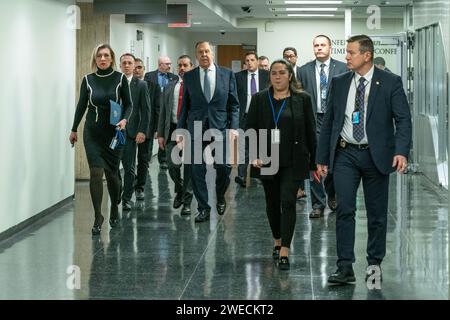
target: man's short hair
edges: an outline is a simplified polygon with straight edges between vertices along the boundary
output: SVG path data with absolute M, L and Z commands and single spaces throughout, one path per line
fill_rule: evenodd
M 347 39 L 347 43 L 349 43 L 358 42 L 360 47 L 360 53 L 370 52 L 371 54 L 371 59 L 373 62 L 374 48 L 373 42 L 369 36 L 365 35 L 356 35 Z
M 293 47 L 286 47 L 283 51 L 283 56 L 285 52 L 291 50 L 289 51 L 293 51 L 296 57 L 297 55 L 297 50 Z
M 258 60 L 268 60 L 269 62 L 269 58 L 267 56 L 261 55 L 263 56 L 259 56 Z
M 332 43 L 331 44 L 331 40 L 328 36 L 321 34 L 316 36 L 315 36 L 313 40 L 313 42 L 316 38 L 321 37 L 323 37 L 327 39 L 329 43 L 330 47 Z
M 376 57 L 375 59 L 374 57 L 373 63 L 376 65 L 380 65 L 385 66 L 386 63 L 384 58 L 380 57 Z
M 128 56 L 132 57 L 135 62 L 136 60 L 136 58 L 133 54 L 129 53 L 125 53 L 120 57 L 119 61 L 121 62 L 123 57 Z
M 247 53 L 246 51 L 245 58 L 250 55 L 254 55 L 256 59 L 257 60 L 258 60 L 258 56 L 256 52 L 254 51 L 248 51 Z
M 179 56 L 177 60 L 177 61 L 183 59 L 189 59 L 191 66 L 193 65 L 191 57 L 188 55 L 184 54 L 184 55 Z

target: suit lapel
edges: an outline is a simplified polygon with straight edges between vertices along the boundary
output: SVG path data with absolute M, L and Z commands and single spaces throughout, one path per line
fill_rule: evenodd
M 378 89 L 379 85 L 380 87 L 379 73 L 376 67 L 375 66 L 370 88 L 368 104 L 367 103 L 367 108 L 366 123 L 367 123 L 373 110 L 373 107 L 376 96 Z
M 343 115 L 342 116 L 342 125 L 343 123 L 345 118 L 345 114 L 347 105 L 348 95 L 354 74 L 354 72 L 349 72 L 342 82 L 343 89 L 339 90 L 339 86 L 336 86 L 337 94 L 341 95 L 339 100 L 338 107 L 339 109 L 337 114 Z
M 214 99 L 217 94 L 218 90 L 216 89 L 220 87 L 224 87 L 224 85 L 222 83 L 222 78 L 223 78 L 221 74 L 221 69 L 216 65 L 215 64 L 216 70 L 216 82 L 215 84 L 214 93 L 212 94 L 210 102 Z M 206 101 L 206 98 L 205 99 Z
M 311 62 L 309 67 L 310 69 L 309 74 L 313 75 L 312 76 L 311 81 L 313 89 L 312 91 L 312 95 L 313 101 L 317 101 L 317 93 L 316 74 L 316 60 L 315 60 Z M 316 112 L 316 110 L 313 111 Z

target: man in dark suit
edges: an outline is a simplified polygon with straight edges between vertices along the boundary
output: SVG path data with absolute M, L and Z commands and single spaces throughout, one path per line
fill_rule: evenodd
M 155 85 L 160 89 L 160 93 L 162 93 L 165 86 L 172 81 L 176 81 L 177 77 L 176 75 L 170 72 L 172 63 L 169 57 L 165 56 L 160 56 L 158 60 L 158 69 L 145 74 L 144 80 Z M 165 151 L 159 148 L 158 153 L 158 160 L 160 164 L 160 169 L 166 169 L 168 168 Z M 155 119 L 155 130 L 157 129 L 158 119 Z M 162 103 L 159 101 L 158 106 Z M 157 109 L 159 114 L 159 106 Z M 162 95 L 160 94 L 160 98 Z
M 313 108 L 316 120 L 316 129 L 317 137 L 319 136 L 321 127 L 326 109 L 326 102 L 332 77 L 348 71 L 346 64 L 331 58 L 331 39 L 325 35 L 317 35 L 313 41 L 313 48 L 316 59 L 307 63 L 299 68 L 299 80 L 303 88 L 311 95 Z M 312 205 L 312 211 L 309 216 L 311 218 L 318 218 L 323 217 L 328 195 L 328 204 L 331 210 L 335 212 L 337 205 L 333 180 L 333 176 L 330 174 L 324 179 L 317 180 L 313 176 L 310 180 L 310 193 Z
M 237 131 L 239 124 L 239 104 L 237 96 L 235 76 L 232 71 L 214 64 L 214 57 L 209 42 L 202 41 L 195 44 L 196 56 L 200 66 L 184 74 L 184 90 L 181 115 L 176 128 L 189 129 L 192 149 L 191 155 L 192 165 L 192 183 L 194 194 L 198 203 L 198 213 L 195 218 L 195 222 L 202 222 L 210 219 L 210 206 L 208 202 L 208 192 L 205 178 L 206 172 L 206 165 L 203 155 L 203 151 L 211 142 L 203 142 L 200 150 L 195 150 L 194 140 L 202 141 L 203 133 L 208 129 L 215 129 L 219 131 L 223 140 L 223 158 L 214 164 L 216 171 L 216 181 L 217 211 L 219 215 L 223 215 L 226 209 L 225 194 L 230 181 L 229 177 L 231 170 L 229 159 L 226 159 L 227 150 L 230 146 L 227 133 L 231 133 L 231 138 L 235 139 L 238 135 Z M 196 163 L 195 158 L 201 158 L 201 163 Z M 196 151 L 201 154 L 196 155 Z
M 126 211 L 131 209 L 131 199 L 133 194 L 136 174 L 136 167 L 135 163 L 136 155 L 136 145 L 144 142 L 146 138 L 146 130 L 148 126 L 150 114 L 150 99 L 147 87 L 146 82 L 132 76 L 135 68 L 135 57 L 129 53 L 125 53 L 120 58 L 120 68 L 127 78 L 130 86 L 131 97 L 133 102 L 133 112 L 130 117 L 126 127 L 126 142 L 122 158 L 122 162 L 124 170 L 124 178 L 122 198 L 122 209 Z
M 246 119 L 252 95 L 268 87 L 269 77 L 269 72 L 258 68 L 258 57 L 254 50 L 246 53 L 245 59 L 247 67 L 248 68 L 235 74 L 236 80 L 237 91 L 239 102 L 239 109 L 240 113 L 239 120 L 239 128 L 245 130 L 246 124 Z M 238 165 L 238 174 L 234 181 L 243 187 L 246 187 L 246 180 L 248 165 L 248 151 L 249 153 L 248 143 L 245 143 L 245 148 L 239 152 L 239 155 L 244 152 L 244 160 L 245 162 Z
M 151 159 L 153 148 L 153 142 L 155 138 L 155 133 L 157 129 L 157 124 L 159 113 L 160 98 L 161 92 L 158 84 L 148 81 L 146 82 L 150 98 L 150 114 L 148 124 L 146 131 L 146 138 L 144 142 L 137 145 L 137 173 L 135 187 L 136 200 L 144 200 L 145 196 L 144 190 L 147 180 L 149 164 Z M 138 58 L 136 58 L 134 74 L 138 79 L 143 80 L 144 78 L 145 67 L 142 60 Z
M 351 36 L 347 41 L 347 66 L 351 71 L 333 78 L 327 105 L 327 111 L 321 130 L 317 154 L 318 171 L 323 177 L 329 172 L 334 174 L 334 179 L 338 204 L 336 221 L 337 261 L 337 271 L 329 276 L 328 283 L 346 283 L 355 281 L 352 265 L 355 261 L 354 253 L 356 197 L 358 187 L 362 179 L 367 214 L 368 232 L 366 281 L 376 275 L 378 280 L 382 281 L 380 265 L 385 255 L 386 247 L 387 214 L 389 187 L 389 174 L 396 170 L 402 174 L 406 168 L 412 137 L 411 114 L 400 77 L 374 67 L 373 62 L 374 49 L 372 41 L 367 35 Z
M 169 174 L 175 185 L 175 191 L 176 195 L 172 206 L 176 209 L 183 205 L 181 215 L 191 215 L 192 190 L 191 177 L 191 169 L 190 164 L 184 164 L 184 168 L 183 179 L 181 175 L 181 164 L 175 164 L 171 156 L 173 148 L 176 147 L 176 141 L 171 139 L 172 134 L 176 128 L 180 114 L 183 92 L 183 79 L 184 73 L 189 71 L 194 67 L 191 58 L 187 55 L 181 55 L 177 61 L 178 73 L 179 77 L 176 81 L 172 81 L 164 88 L 163 93 L 162 102 L 158 124 L 157 136 L 160 148 L 166 150 Z

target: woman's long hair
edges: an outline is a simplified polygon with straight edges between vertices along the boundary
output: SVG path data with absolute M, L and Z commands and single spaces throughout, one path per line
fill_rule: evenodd
M 269 75 L 270 75 L 273 65 L 279 63 L 277 64 L 282 64 L 286 66 L 286 68 L 288 71 L 290 79 L 289 82 L 289 90 L 294 93 L 299 93 L 303 91 L 302 87 L 299 81 L 297 81 L 296 76 L 294 73 L 294 70 L 292 66 L 287 60 L 283 59 L 280 59 L 273 61 L 270 67 L 269 71 Z M 270 84 L 270 87 L 272 87 L 272 84 Z
M 116 69 L 115 54 L 113 50 L 109 44 L 99 44 L 93 51 L 91 57 L 91 66 L 92 72 L 96 72 L 98 68 L 96 62 L 96 57 L 99 50 L 104 49 L 109 49 L 111 56 L 112 61 L 111 66 L 114 69 Z

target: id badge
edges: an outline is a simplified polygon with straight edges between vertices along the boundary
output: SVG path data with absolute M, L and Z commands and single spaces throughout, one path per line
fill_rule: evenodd
M 117 141 L 119 140 L 115 137 L 114 136 L 111 142 L 109 147 L 113 150 L 117 147 L 119 141 Z
M 271 129 L 271 138 L 272 144 L 280 144 L 280 130 L 278 129 Z
M 352 114 L 352 124 L 359 124 L 360 122 L 360 111 L 354 111 Z

